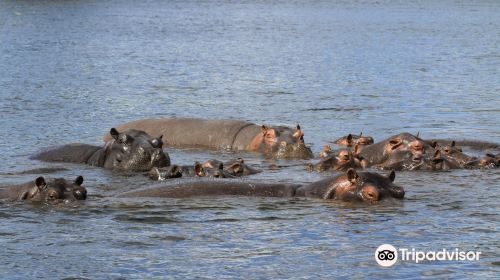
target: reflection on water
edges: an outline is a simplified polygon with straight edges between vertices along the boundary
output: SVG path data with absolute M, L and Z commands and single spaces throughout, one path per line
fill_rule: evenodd
M 113 198 L 114 194 L 148 185 L 146 176 L 128 176 L 81 165 L 46 164 L 27 159 L 42 147 L 71 142 L 100 143 L 102 135 L 113 125 L 138 118 L 165 116 L 187 116 L 242 119 L 258 123 L 294 125 L 299 122 L 316 154 L 324 144 L 350 132 L 374 136 L 378 140 L 405 130 L 425 137 L 468 138 L 499 142 L 500 130 L 499 68 L 500 6 L 496 1 L 463 2 L 451 0 L 425 3 L 352 1 L 254 1 L 238 3 L 232 1 L 186 2 L 144 1 L 41 1 L 33 2 L 0 0 L 0 181 L 2 185 L 30 181 L 39 174 L 18 173 L 25 170 L 51 167 L 62 168 L 49 176 L 72 177 L 83 174 L 91 197 L 81 204 L 51 206 L 0 201 L 1 270 L 7 279 L 83 277 L 90 278 L 193 278 L 199 276 L 234 278 L 266 278 L 399 277 L 459 277 L 482 278 L 499 274 L 498 171 L 398 172 L 396 182 L 407 189 L 407 199 L 367 206 L 298 199 L 236 198 L 159 200 L 122 200 Z M 400 263 L 393 269 L 379 269 L 373 258 L 374 249 L 384 243 L 427 250 L 445 248 L 483 251 L 478 263 L 444 262 L 421 264 Z M 252 154 L 242 154 L 246 161 L 265 170 L 254 178 L 269 181 L 311 182 L 324 176 L 304 171 L 304 161 L 273 162 Z M 172 162 L 183 165 L 212 158 L 231 159 L 241 154 L 193 150 L 169 150 Z M 272 164 L 282 168 L 271 171 Z

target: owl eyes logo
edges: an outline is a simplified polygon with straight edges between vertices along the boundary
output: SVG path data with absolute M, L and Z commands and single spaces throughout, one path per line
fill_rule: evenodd
M 442 249 L 438 251 L 424 251 L 413 248 L 401 248 L 397 249 L 393 246 L 389 244 L 383 244 L 376 249 L 374 256 L 377 263 L 383 267 L 392 267 L 398 260 L 402 262 L 412 262 L 417 263 L 432 261 L 445 261 L 449 260 L 456 261 L 478 261 L 482 252 L 480 251 L 463 251 L 456 248 L 454 250 Z M 400 254 L 398 257 L 398 251 Z
M 389 244 L 383 244 L 378 247 L 375 252 L 375 259 L 377 263 L 381 266 L 385 267 L 389 267 L 393 265 L 397 262 L 397 251 L 395 247 Z

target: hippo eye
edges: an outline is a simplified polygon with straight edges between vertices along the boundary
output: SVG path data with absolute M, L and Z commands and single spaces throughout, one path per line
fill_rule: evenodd
M 58 194 L 54 192 L 50 192 L 52 193 L 49 193 L 48 198 L 50 200 L 55 200 L 59 198 Z

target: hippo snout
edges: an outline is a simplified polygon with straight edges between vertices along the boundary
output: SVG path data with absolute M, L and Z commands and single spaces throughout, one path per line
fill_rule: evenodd
M 422 161 L 423 157 L 421 154 L 417 154 L 412 157 L 412 161 L 415 163 L 420 163 Z
M 394 186 L 396 185 L 389 187 L 388 190 L 390 194 L 392 197 L 401 199 L 404 198 L 405 194 L 405 192 L 403 188 L 399 186 Z
M 165 167 L 170 165 L 170 160 L 168 156 L 163 152 L 163 150 L 158 148 L 153 151 L 151 155 L 151 160 L 152 166 L 159 167 Z
M 81 187 L 82 188 L 74 189 L 73 192 L 73 196 L 78 200 L 86 200 L 87 196 L 87 190 L 85 188 Z

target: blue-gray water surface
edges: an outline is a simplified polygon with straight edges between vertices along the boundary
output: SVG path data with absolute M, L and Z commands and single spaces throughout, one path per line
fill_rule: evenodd
M 377 141 L 406 130 L 426 138 L 474 139 L 500 142 L 500 1 L 460 1 L 158 1 L 0 1 L 0 186 L 34 180 L 35 174 L 14 174 L 19 171 L 41 167 L 65 167 L 69 170 L 46 175 L 70 178 L 83 174 L 90 196 L 85 203 L 56 206 L 0 201 L 0 274 L 2 279 L 123 278 L 242 278 L 246 279 L 333 278 L 496 278 L 500 271 L 499 170 L 460 170 L 448 172 L 397 172 L 396 182 L 407 190 L 403 201 L 361 205 L 298 199 L 226 198 L 120 200 L 113 195 L 151 184 L 145 176 L 130 176 L 87 166 L 42 163 L 28 158 L 42 148 L 70 142 L 101 144 L 102 135 L 114 125 L 139 118 L 184 116 L 223 119 L 241 119 L 257 123 L 294 125 L 300 123 L 315 153 L 326 143 L 350 132 L 372 135 Z M 242 156 L 265 171 L 250 179 L 267 181 L 310 182 L 327 175 L 305 172 L 306 161 L 271 161 L 254 154 L 237 154 L 225 151 L 167 150 L 175 164 L 186 164 L 211 158 L 226 159 Z M 382 268 L 374 260 L 374 250 L 382 243 L 425 251 L 456 248 L 483 252 L 479 261 L 433 261 L 421 263 L 400 262 L 391 268 Z M 282 167 L 272 171 L 274 163 Z

